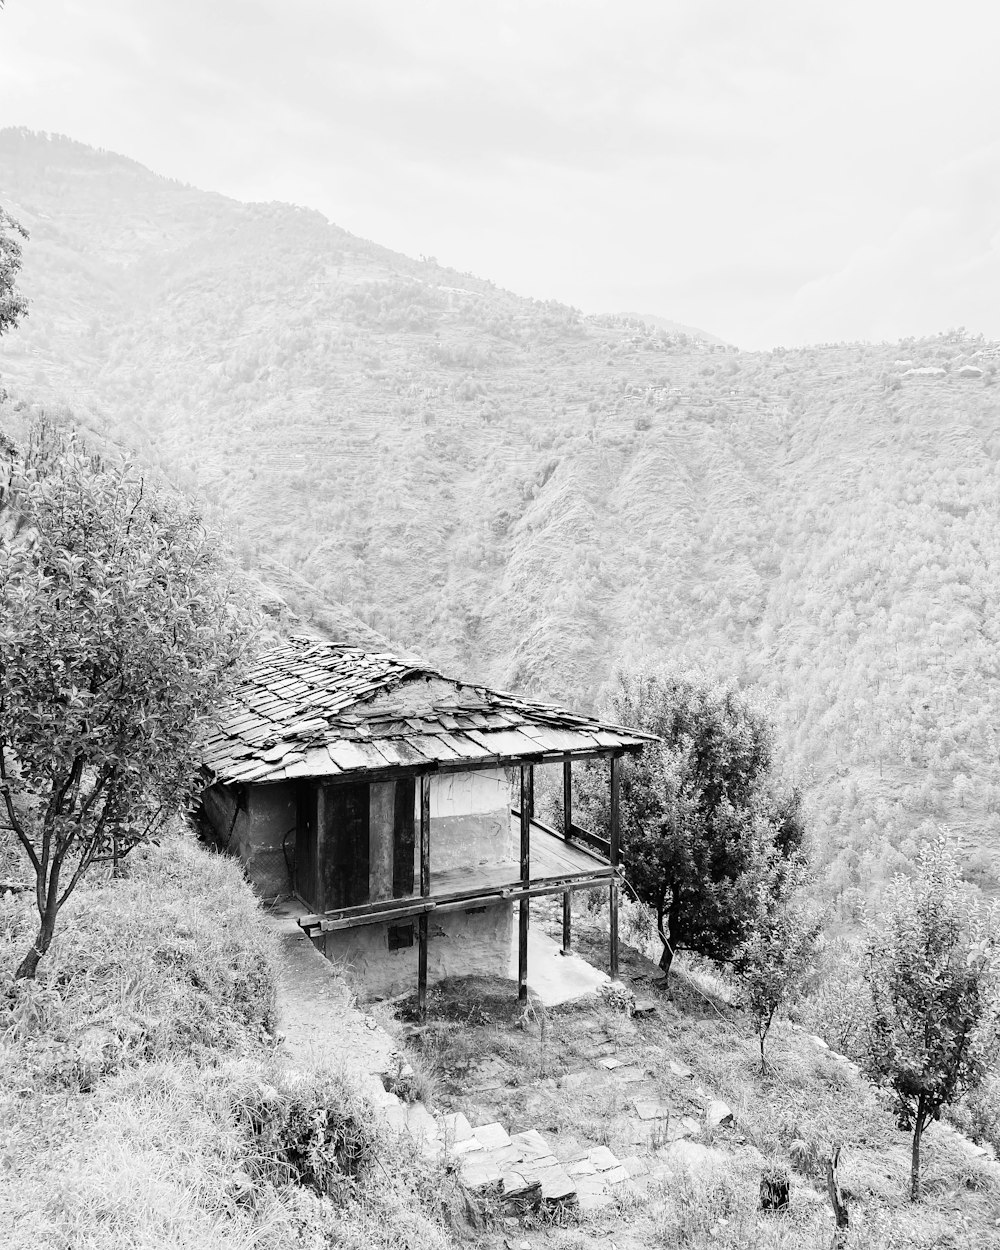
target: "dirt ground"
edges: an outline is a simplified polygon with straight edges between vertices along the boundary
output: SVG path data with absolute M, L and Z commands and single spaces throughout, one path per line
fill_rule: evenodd
M 285 1035 L 281 1045 L 295 1067 L 343 1070 L 362 1076 L 389 1070 L 396 1045 L 387 1032 L 356 1001 L 348 986 L 297 925 L 294 907 L 284 903 L 268 913 L 269 921 L 279 936 L 278 1014 L 280 1031 Z

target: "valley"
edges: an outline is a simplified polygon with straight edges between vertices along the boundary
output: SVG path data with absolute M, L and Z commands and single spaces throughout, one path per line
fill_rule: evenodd
M 301 619 L 330 634 L 362 627 L 453 672 L 588 708 L 597 707 L 617 665 L 694 665 L 758 688 L 774 716 L 786 772 L 803 789 L 826 888 L 847 924 L 932 828 L 943 823 L 961 843 L 968 878 L 994 892 L 1000 879 L 1000 685 L 997 681 L 1000 603 L 1000 390 L 994 385 L 1000 346 L 958 330 L 897 344 L 832 344 L 755 354 L 627 316 L 586 317 L 566 306 L 521 297 L 428 260 L 414 261 L 334 227 L 316 212 L 281 204 L 244 204 L 160 178 L 126 158 L 24 131 L 0 131 L 0 200 L 29 230 L 21 282 L 31 314 L 0 346 L 0 378 L 15 402 L 69 408 L 89 428 L 124 445 L 201 501 L 209 520 L 232 535 L 244 565 L 272 585 Z

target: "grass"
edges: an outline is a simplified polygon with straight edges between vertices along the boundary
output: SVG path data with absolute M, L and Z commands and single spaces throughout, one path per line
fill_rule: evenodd
M 0 902 L 0 1229 L 0 1244 L 69 1250 L 132 1247 L 239 1250 L 335 1245 L 345 1250 L 418 1244 L 436 1250 L 450 1244 L 441 1208 L 449 1187 L 439 1168 L 418 1156 L 408 1138 L 392 1135 L 356 1086 L 336 1072 L 290 1072 L 275 1049 L 275 945 L 236 863 L 208 853 L 188 838 L 176 837 L 130 858 L 126 879 L 89 882 L 61 918 L 61 928 L 35 983 L 12 984 L 10 977 L 35 923 L 25 898 Z

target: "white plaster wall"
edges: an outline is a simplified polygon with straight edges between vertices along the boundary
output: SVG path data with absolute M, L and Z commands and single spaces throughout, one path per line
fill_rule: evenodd
M 435 774 L 430 779 L 430 852 L 431 874 L 456 868 L 518 861 L 519 853 L 512 831 L 510 815 L 511 784 L 507 770 L 499 767 L 471 772 Z M 419 854 L 420 788 L 418 783 L 415 796 L 416 860 L 415 878 L 419 881 Z
M 509 808 L 511 800 L 511 784 L 506 770 L 501 767 L 485 770 L 470 772 L 435 774 L 431 778 L 430 809 L 431 819 L 468 814 L 485 814 Z M 419 822 L 419 806 L 415 815 Z M 419 805 L 419 792 L 416 799 Z

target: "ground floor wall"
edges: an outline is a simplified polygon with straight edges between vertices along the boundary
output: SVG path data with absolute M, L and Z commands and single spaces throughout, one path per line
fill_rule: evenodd
M 356 786 L 328 785 L 311 778 L 299 783 L 212 785 L 203 793 L 202 808 L 220 846 L 239 857 L 254 888 L 264 897 L 295 892 L 315 911 L 419 894 L 420 865 L 420 788 L 413 778 Z M 515 876 L 519 850 L 510 824 L 511 775 L 501 767 L 460 773 L 436 774 L 430 778 L 430 861 L 432 874 L 509 862 Z M 352 789 L 363 789 L 364 809 L 358 828 L 346 826 L 336 800 Z M 399 787 L 405 787 L 405 811 L 401 810 Z
M 289 869 L 294 849 L 298 807 L 296 790 L 293 785 L 278 784 L 266 786 L 238 786 L 212 785 L 202 795 L 202 809 L 221 848 L 237 856 L 243 864 L 248 878 L 258 893 L 265 898 L 290 894 L 293 888 Z
M 450 976 L 483 975 L 507 977 L 514 930 L 514 905 L 508 901 L 489 907 L 443 913 L 439 916 L 432 912 L 428 919 L 428 982 L 433 983 Z M 418 970 L 418 920 L 395 925 L 371 925 L 328 933 L 320 941 L 327 958 L 344 968 L 371 997 L 389 997 L 416 991 Z M 408 937 L 412 937 L 412 945 L 396 945 Z

